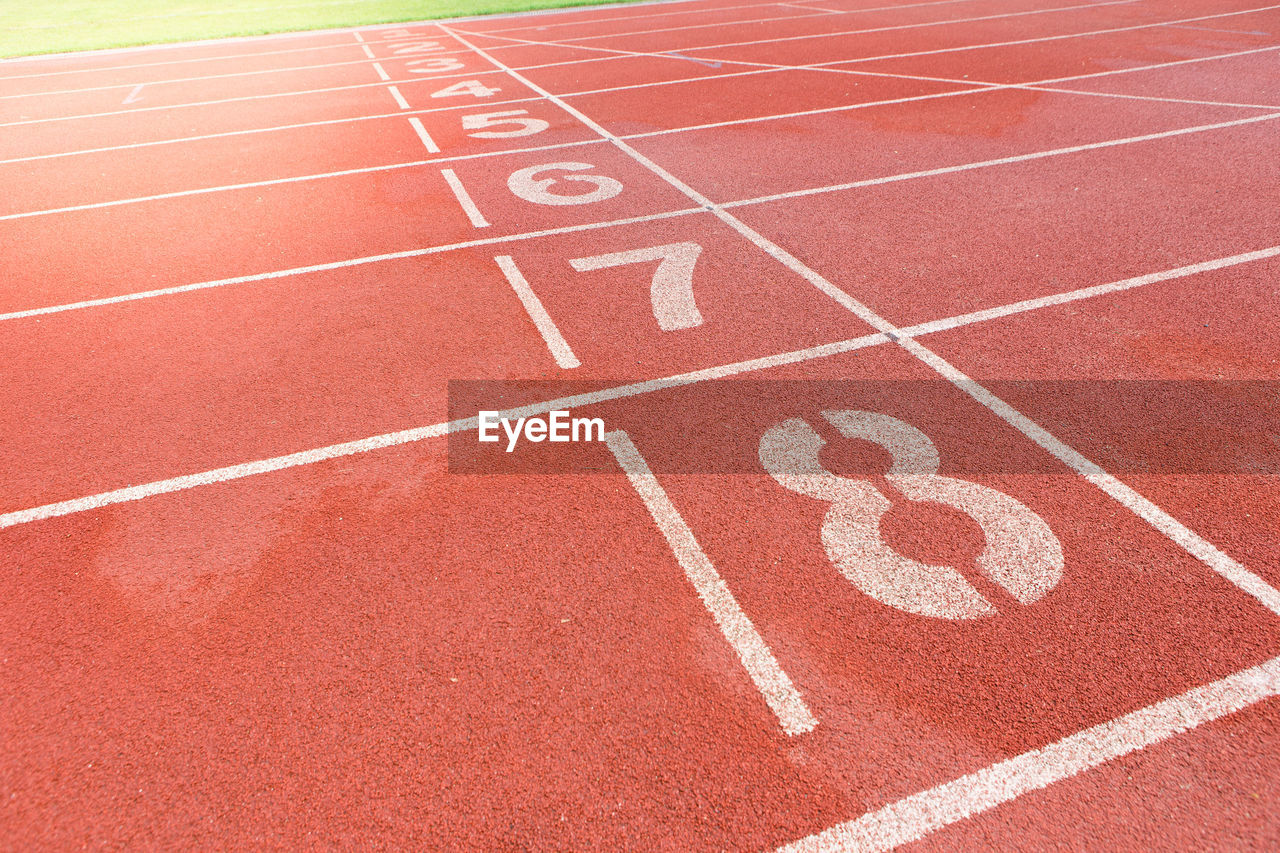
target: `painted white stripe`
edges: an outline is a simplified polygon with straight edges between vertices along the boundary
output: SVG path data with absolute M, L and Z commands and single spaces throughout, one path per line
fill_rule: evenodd
M 852 853 L 856 851 L 885 851 L 921 839 L 929 833 L 1078 774 L 1280 695 L 1280 658 L 1274 658 L 1259 665 L 1084 730 L 1053 743 L 893 803 L 871 813 L 782 847 L 778 853 Z
M 1132 31 L 1248 14 L 1280 8 L 1280 4 L 1242 10 L 1171 20 L 1057 35 L 939 49 L 863 57 L 840 61 L 846 63 L 949 53 L 1084 37 L 1103 34 Z M 781 42 L 834 37 L 906 28 L 919 25 L 900 25 L 872 30 L 857 30 L 771 38 L 740 42 L 726 43 L 681 48 L 681 53 Z M 1109 0 L 1102 2 L 1035 10 L 1025 12 L 932 22 L 926 25 L 975 22 L 1031 14 L 1041 14 L 1134 3 L 1140 0 Z M 567 47 L 574 47 L 579 45 L 562 44 Z
M 1068 466 L 1109 496 L 1141 518 L 1227 581 L 1254 598 L 1276 615 L 1280 615 L 1280 591 L 1224 553 L 1129 486 L 1106 471 L 914 339 L 904 336 L 898 343 L 971 397 Z
M 391 81 L 391 77 L 380 62 L 373 62 L 372 66 L 378 76 L 380 81 Z
M 1022 162 L 1198 133 L 1280 119 L 1280 111 L 1211 124 L 1084 144 L 945 167 L 787 192 L 724 203 L 721 207 L 730 208 L 859 188 Z
M 365 44 L 361 46 L 365 56 L 369 59 L 376 59 L 376 57 L 369 45 Z
M 496 19 L 520 19 L 561 15 L 582 11 L 574 7 L 557 7 L 500 14 L 486 14 L 437 19 L 274 33 L 249 36 L 224 37 L 174 42 L 0 58 L 0 69 L 27 64 L 35 65 L 55 61 L 92 59 L 101 56 L 139 54 L 155 54 L 194 47 L 279 41 L 292 41 L 319 36 L 349 34 L 359 30 L 375 34 L 381 30 L 411 27 L 433 27 L 441 21 L 489 23 Z M 124 65 L 96 66 L 30 74 L 0 74 L 0 81 L 73 74 L 90 74 L 164 65 L 230 60 L 293 53 L 350 48 L 350 43 L 338 42 L 331 44 L 178 59 Z M 623 2 L 597 5 L 592 9 L 601 11 L 617 8 L 647 8 L 683 4 L 700 0 L 649 0 L 645 2 L 627 1 Z M 649 15 L 634 17 L 658 17 L 675 13 L 656 11 Z
M 877 330 L 893 338 L 905 349 L 1070 467 L 1228 581 L 1256 599 L 1275 614 L 1280 615 L 1280 592 L 1203 539 L 1152 503 L 995 396 L 918 342 L 901 334 L 901 330 L 869 307 L 833 284 L 819 273 L 645 156 L 588 116 L 452 32 L 446 27 L 441 27 L 525 85 L 540 93 L 693 201 L 710 211 L 720 220 L 826 295 Z
M 807 196 L 822 194 L 1040 159 L 1179 136 L 1213 131 L 1280 118 L 1280 111 L 1216 123 L 1078 145 L 926 170 L 891 175 L 725 202 L 720 205 L 727 209 Z M 430 163 L 579 146 L 588 143 L 577 141 L 552 145 L 398 163 L 244 183 L 177 191 L 160 194 L 0 215 L 0 221 L 13 220 L 275 185 L 302 182 L 415 167 Z M 805 111 L 776 116 L 737 120 L 617 137 L 626 140 L 703 129 L 910 102 L 920 100 L 967 95 L 970 91 L 956 91 Z M 409 119 L 429 152 L 441 153 L 417 117 Z M 407 107 L 396 87 L 387 87 L 395 97 Z M 463 196 L 470 200 L 463 189 L 459 200 L 471 215 Z
M 392 433 L 211 471 L 113 491 L 0 515 L 0 529 L 7 527 L 191 487 L 208 482 L 219 482 L 342 455 L 352 455 L 402 442 L 394 437 L 412 434 L 427 437 L 477 428 L 473 418 L 397 433 Z M 556 409 L 571 409 L 833 356 L 893 341 L 887 334 L 877 333 L 831 343 L 614 387 L 516 408 L 505 414 L 513 418 L 546 413 Z M 898 337 L 917 336 L 1101 295 L 1256 260 L 1280 256 L 1280 246 L 1102 285 L 1085 288 L 899 329 Z M 403 257 L 518 239 L 527 239 L 581 228 L 537 232 L 510 238 L 494 238 L 395 256 Z M 280 276 L 270 274 L 168 289 L 163 293 L 173 293 Z M 285 271 L 282 276 L 352 265 L 343 263 Z M 97 300 L 92 304 L 108 304 L 161 293 L 156 292 Z M 22 312 L 26 317 L 80 306 Z M 701 207 L 665 216 L 704 212 Z M 370 262 L 394 256 L 378 256 L 357 262 Z M 628 224 L 634 220 L 625 220 L 601 225 Z
M 819 34 L 699 46 L 681 49 L 683 53 L 728 47 L 870 32 L 955 23 L 962 23 L 1033 14 L 1042 14 L 1113 5 L 1130 4 L 1140 0 L 1106 0 L 1085 4 L 945 21 Z M 863 57 L 853 60 L 841 60 L 841 64 L 879 59 L 932 54 L 1088 36 L 1098 34 L 1150 28 L 1269 10 L 1280 6 L 1268 6 L 1248 10 L 1116 28 L 1055 36 L 910 53 Z M 144 108 L 149 110 L 182 108 L 212 104 L 305 94 L 359 87 L 359 85 L 327 89 L 261 94 L 220 100 L 166 105 Z M 119 111 L 33 119 L 0 124 L 0 127 L 114 115 Z M 571 43 L 539 42 L 495 36 L 497 38 L 521 43 L 594 49 Z M 466 51 L 451 51 L 447 53 L 462 53 Z M 478 74 L 495 72 L 474 72 Z
M 7 513 L 0 515 L 0 529 L 167 493 L 312 463 L 338 457 L 355 455 L 391 446 L 477 428 L 477 419 L 473 417 L 409 430 L 396 432 L 168 479 Z M 874 334 L 818 346 L 604 389 L 514 408 L 500 413 L 504 417 L 517 418 L 546 413 L 560 409 L 573 409 L 640 395 L 838 354 L 888 342 L 888 336 Z
M 83 155 L 169 145 L 246 135 L 271 133 L 320 126 L 368 121 L 386 118 L 400 118 L 404 113 L 376 113 L 367 115 L 322 120 L 206 134 L 83 149 L 45 154 L 31 155 L 0 160 L 0 164 L 72 157 Z M 445 106 L 412 111 L 417 114 L 424 114 L 475 108 L 470 105 Z M 495 102 L 486 106 L 494 106 L 544 100 L 537 96 Z
M 37 308 L 0 314 L 0 321 L 14 320 L 179 294 L 226 286 L 263 281 L 405 258 L 409 258 L 480 246 L 535 239 L 546 236 L 607 228 L 703 213 L 703 208 L 696 207 L 621 219 L 576 225 L 510 235 L 478 239 L 456 243 L 310 265 L 275 271 L 220 279 Z
M 371 53 L 370 58 L 320 64 L 251 70 L 183 78 L 148 81 L 140 85 L 157 86 L 173 84 L 198 83 L 229 78 L 255 76 L 294 72 L 328 69 L 347 66 L 370 65 Z M 60 90 L 51 90 L 0 95 L 1 100 L 75 94 L 128 88 L 136 84 L 130 83 L 111 84 Z M 368 46 L 364 45 L 365 50 L 368 51 Z
M 159 66 L 221 61 L 252 58 L 285 54 L 337 50 L 349 51 L 352 45 L 345 43 L 289 48 L 277 50 L 169 60 L 122 65 L 68 69 L 27 74 L 0 75 L 0 84 L 7 81 L 79 74 L 97 74 Z M 0 70 L 7 65 L 22 62 L 35 62 L 57 59 L 59 55 L 39 55 L 0 59 Z M 77 58 L 91 58 L 97 51 L 85 51 L 61 57 L 73 56 Z M 172 45 L 153 45 L 147 47 L 164 48 Z
M 180 109 L 290 97 L 299 95 L 322 94 L 339 91 L 346 91 L 383 86 L 384 82 L 374 82 L 274 93 L 267 93 L 176 104 L 159 105 L 128 110 L 121 110 L 13 121 L 0 124 L 0 128 L 85 119 L 163 110 Z M 447 79 L 451 77 L 473 78 L 478 76 L 501 73 L 497 71 L 475 71 L 468 74 L 452 74 L 435 76 L 431 79 Z M 406 79 L 393 81 L 397 83 L 409 83 L 418 81 Z
M 303 182 L 354 175 L 366 174 L 410 168 L 437 163 L 477 159 L 513 154 L 598 144 L 603 140 L 593 139 L 526 148 L 498 150 L 465 155 L 456 155 L 376 166 L 362 167 L 334 172 L 272 179 L 231 185 L 176 191 L 148 196 L 84 204 L 40 211 L 32 211 L 0 215 L 0 221 L 104 208 L 245 189 Z
M 787 734 L 794 736 L 812 731 L 818 723 L 802 697 L 703 550 L 685 521 L 625 431 L 615 430 L 604 436 L 607 444 L 671 548 L 684 573 L 725 638 L 733 648 L 746 671 Z
M 737 26 L 791 20 L 802 20 L 829 17 L 848 13 L 826 11 L 821 13 L 815 10 L 805 14 L 791 14 L 749 19 L 682 25 L 640 30 L 625 31 L 598 35 L 574 37 L 561 39 L 557 42 L 568 47 L 580 42 L 604 39 L 646 35 L 667 32 L 674 32 L 708 28 L 718 28 L 722 29 Z M 493 46 L 493 48 L 500 49 L 504 46 Z M 1128 3 L 1136 0 L 1127 0 Z
M 433 153 L 440 153 L 440 149 L 426 130 L 420 118 L 416 117 L 409 118 L 409 122 L 428 152 Z
M 411 109 L 411 106 L 403 96 L 398 87 L 393 85 L 386 87 L 401 110 L 407 110 Z
M 487 227 L 491 224 L 485 219 L 460 180 L 452 169 L 442 169 L 441 173 L 444 179 L 449 186 L 463 210 L 474 227 Z
M 510 256 L 496 256 L 495 260 L 515 292 L 530 318 L 541 335 L 558 366 L 565 370 L 579 367 L 580 363 L 567 342 L 520 270 Z
M 1117 281 L 1034 298 L 901 328 L 899 332 L 903 338 L 931 334 L 959 327 L 1109 294 L 1269 258 L 1280 257 L 1280 245 L 1234 255 Z

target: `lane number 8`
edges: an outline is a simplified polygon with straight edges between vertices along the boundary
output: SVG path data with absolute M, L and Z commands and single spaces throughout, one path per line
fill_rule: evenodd
M 822 467 L 817 455 L 826 442 L 804 421 L 794 417 L 767 430 L 759 443 L 759 458 L 766 471 L 785 489 L 832 504 L 822 523 L 821 538 L 829 559 L 855 587 L 880 602 L 917 615 L 951 619 L 969 619 L 995 615 L 998 610 L 953 567 L 925 564 L 897 553 L 880 537 L 879 522 L 892 503 L 873 483 L 835 475 Z M 976 561 L 979 570 L 1024 605 L 1034 603 L 1054 588 L 1061 578 L 1064 560 L 1060 543 L 1042 518 L 1015 498 L 987 486 L 937 474 L 940 462 L 936 448 L 924 432 L 889 415 L 853 410 L 822 412 L 822 416 L 844 437 L 869 440 L 889 451 L 893 461 L 885 479 L 911 501 L 935 501 L 956 508 L 977 522 L 986 537 L 986 546 Z

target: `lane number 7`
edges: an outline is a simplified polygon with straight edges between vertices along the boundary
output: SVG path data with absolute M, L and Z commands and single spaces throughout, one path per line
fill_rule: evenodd
M 582 272 L 632 264 L 660 261 L 652 279 L 651 297 L 652 311 L 662 331 L 672 331 L 696 327 L 704 322 L 697 307 L 693 292 L 693 273 L 695 264 L 703 248 L 695 242 L 677 243 L 574 259 L 568 261 L 575 270 Z

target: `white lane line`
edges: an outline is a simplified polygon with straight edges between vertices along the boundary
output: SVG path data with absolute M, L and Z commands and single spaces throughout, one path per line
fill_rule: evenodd
M 240 284 L 264 281 L 406 258 L 410 258 L 481 246 L 535 239 L 546 236 L 615 227 L 703 213 L 702 207 L 693 207 L 666 212 L 625 218 L 459 242 L 455 243 L 303 266 L 269 272 L 232 277 L 55 305 L 0 314 L 0 321 L 16 320 L 65 312 Z
M 373 62 L 372 66 L 381 81 L 391 81 L 391 77 L 380 62 Z
M 1243 10 L 1165 21 L 1133 25 L 1122 27 L 1008 41 L 866 57 L 841 61 L 848 63 L 956 52 L 1085 37 L 1097 35 L 1156 28 L 1172 25 L 1273 10 L 1280 4 Z M 856 30 L 808 35 L 779 37 L 750 41 L 680 48 L 684 52 L 688 52 L 810 39 L 824 38 L 900 29 L 919 25 L 898 25 L 871 30 Z M 1034 14 L 1042 14 L 1135 3 L 1140 0 L 1108 0 L 1108 2 L 1094 3 L 964 19 L 956 19 L 928 24 L 965 23 Z
M 117 490 L 17 511 L 0 515 L 0 529 L 150 496 L 341 456 L 352 455 L 392 445 L 476 428 L 475 417 L 344 443 Z M 884 333 L 875 333 L 827 344 L 735 362 L 518 407 L 505 414 L 513 418 L 547 413 L 557 409 L 571 409 L 839 355 L 892 342 L 893 338 Z M 1280 245 L 1271 248 L 1113 283 L 1071 291 L 899 329 L 898 338 L 917 336 L 1149 284 L 1280 255 Z M 156 295 L 181 293 L 206 288 L 346 267 L 369 262 L 415 256 L 555 234 L 705 212 L 701 207 L 669 214 L 488 239 L 398 254 L 205 283 L 19 313 L 23 316 L 33 316 L 95 304 L 109 304 Z
M 804 20 L 829 17 L 848 13 L 824 11 L 819 13 L 815 11 L 807 14 L 791 14 L 753 19 L 685 25 L 633 31 L 628 31 L 598 35 L 575 37 L 560 39 L 559 43 L 568 46 L 578 42 L 654 34 L 658 33 L 684 31 L 707 28 L 724 28 L 745 25 L 792 20 Z M 493 46 L 499 49 L 503 46 Z
M 1280 118 L 1280 111 L 1226 121 L 1035 152 L 920 171 L 903 173 L 724 202 L 720 206 L 727 208 L 756 205 L 781 200 L 822 194 L 1022 162 L 1235 127 Z M 338 177 L 415 167 L 443 160 L 457 160 L 580 146 L 589 143 L 577 141 L 530 148 L 505 150 L 431 160 L 412 161 L 252 182 L 183 190 L 151 195 L 0 215 L 0 221 L 37 217 L 283 184 L 316 181 Z M 621 141 L 695 130 L 704 130 L 740 124 L 906 103 L 921 100 L 972 94 L 968 89 L 852 105 L 810 110 L 769 117 L 738 120 L 620 136 Z M 440 153 L 416 117 L 410 120 L 429 151 Z M 398 101 L 404 102 L 396 87 L 387 87 Z M 1262 105 L 1250 109 L 1268 109 Z
M 340 91 L 349 91 L 383 86 L 384 82 L 372 82 L 294 91 L 249 95 L 203 101 L 161 105 L 128 110 L 118 110 L 93 113 L 22 120 L 0 123 L 0 128 L 113 116 L 160 110 L 180 109 L 290 97 L 301 95 L 324 94 Z M 429 79 L 446 79 L 450 77 L 461 77 L 466 78 L 499 73 L 499 71 L 475 71 L 461 74 L 432 75 Z M 423 78 L 395 80 L 396 83 L 411 83 Z
M 605 435 L 605 441 L 672 550 L 678 562 L 704 605 L 786 733 L 793 736 L 811 732 L 818 723 L 798 691 L 697 541 L 693 533 L 625 431 L 615 430 Z
M 1031 15 L 1048 14 L 1082 9 L 1132 4 L 1141 0 L 1103 0 L 1103 2 L 1095 2 L 1043 9 L 1026 10 L 1018 12 L 888 26 L 759 39 L 736 42 L 723 42 L 704 45 L 677 47 L 682 53 L 810 39 L 840 37 L 853 35 L 964 23 L 969 23 Z M 505 36 L 492 36 L 501 40 L 574 48 L 594 49 L 571 40 L 537 42 Z M 867 57 L 866 59 L 846 60 L 841 62 L 860 61 L 887 57 Z M 1067 37 L 1076 37 L 1094 34 L 1090 32 L 1073 34 Z M 455 31 L 471 35 L 483 35 L 461 29 Z M 502 49 L 507 46 L 496 46 L 485 50 Z M 1159 26 L 1163 24 L 1149 24 L 1141 26 Z M 957 51 L 968 48 L 952 48 Z M 801 17 L 823 17 L 817 15 Z M 1201 20 L 1201 17 L 1187 20 Z
M 1084 730 L 1050 744 L 890 804 L 882 808 L 779 848 L 779 853 L 852 853 L 856 851 L 885 851 L 920 839 L 932 832 L 1078 774 L 1280 695 L 1280 657 Z
M 5 75 L 0 74 L 0 83 L 17 80 L 77 74 L 94 74 L 168 65 L 247 59 L 266 56 L 327 50 L 341 50 L 348 51 L 352 46 L 348 43 L 335 43 L 335 44 L 218 56 L 189 58 L 123 65 L 82 68 L 29 74 Z M 13 57 L 6 59 L 0 59 L 0 71 L 6 64 L 24 61 L 36 61 L 56 58 L 52 55 L 44 56 Z M 95 52 L 89 51 L 75 54 L 76 58 L 85 57 L 92 57 Z M 173 45 L 154 45 L 150 47 L 173 47 Z
M 0 215 L 0 221 L 27 218 L 37 216 L 114 207 L 125 205 L 269 186 L 306 182 L 322 179 L 374 173 L 410 168 L 438 163 L 480 159 L 505 155 L 599 144 L 601 140 L 592 139 L 517 149 L 507 149 L 464 155 L 456 155 L 376 166 L 361 167 L 333 172 L 264 180 L 239 184 L 189 190 L 182 190 L 142 197 L 84 204 L 55 209 Z
M 407 110 L 411 109 L 411 106 L 403 96 L 398 87 L 393 85 L 386 87 L 401 110 Z
M 1270 121 L 1280 118 L 1280 111 L 1216 123 L 1078 145 L 963 164 L 800 190 L 791 191 L 724 203 L 721 207 L 730 208 L 822 194 L 985 168 L 1126 145 Z
M 229 78 L 327 69 L 347 66 L 370 65 L 370 58 L 304 66 L 295 66 L 247 71 L 241 71 L 204 76 L 163 80 L 145 81 L 145 85 L 159 86 L 173 84 L 198 83 Z M 0 100 L 6 100 L 22 98 L 32 98 L 55 95 L 77 94 L 126 88 L 134 84 L 128 83 L 115 83 L 111 84 L 62 90 L 53 90 L 0 95 Z
M 484 217 L 454 171 L 446 168 L 441 170 L 441 174 L 452 191 L 463 210 L 474 227 L 487 227 L 491 224 Z
M 369 59 L 376 59 L 375 55 L 368 44 L 366 44 L 362 35 L 359 31 L 355 31 L 353 35 L 355 39 L 360 45 L 365 56 Z
M 580 362 L 524 276 L 510 256 L 496 256 L 494 259 L 513 289 L 527 313 L 544 340 L 557 365 L 563 369 L 579 368 Z
M 377 113 L 346 118 L 327 119 L 284 125 L 278 125 L 252 129 L 228 131 L 183 137 L 131 143 L 61 152 L 0 159 L 0 165 L 14 163 L 76 156 L 209 140 L 245 135 L 260 134 L 314 127 L 402 117 L 402 113 Z M 418 114 L 423 114 L 475 108 L 468 105 L 437 107 L 412 111 Z M 492 106 L 544 100 L 537 96 L 495 102 L 486 106 Z
M 803 66 L 789 66 L 760 63 L 733 62 L 728 64 L 746 64 L 779 70 L 808 70 L 817 69 L 849 74 L 962 83 L 978 87 L 962 93 L 1015 88 L 1127 99 L 1152 100 L 1170 100 L 1201 105 L 1234 107 L 1266 110 L 1275 109 L 1280 105 L 1250 104 L 1163 98 L 1097 91 L 1077 90 L 1042 85 L 1106 76 L 1154 70 L 1191 63 L 1230 59 L 1236 57 L 1280 50 L 1280 45 L 1195 58 L 1044 80 L 1021 84 L 1001 84 L 909 75 L 827 68 L 822 64 Z M 23 162 L 198 141 L 242 135 L 277 132 L 316 126 L 373 120 L 397 115 L 384 113 L 199 135 L 4 159 L 0 164 Z M 612 55 L 596 59 L 550 64 L 556 65 L 626 58 L 630 56 L 671 56 L 667 54 L 620 52 L 609 51 Z M 857 104 L 825 109 L 830 112 L 903 102 L 903 98 L 894 100 Z M 561 97 L 568 97 L 620 90 L 624 86 L 567 93 Z M 741 120 L 741 123 L 768 121 L 799 114 L 787 113 Z M 494 102 L 490 106 L 545 100 L 538 96 Z M 464 105 L 417 110 L 421 114 L 471 108 Z M 722 125 L 697 125 L 649 134 L 675 133 Z M 933 97 L 949 97 L 963 92 L 945 92 L 935 95 L 916 96 L 909 100 L 921 100 Z M 667 85 L 678 81 L 660 81 L 651 85 Z M 633 134 L 622 138 L 641 138 L 647 134 Z M 525 70 L 550 66 L 539 65 L 519 68 Z
M 442 26 L 456 38 L 536 92 L 544 94 L 548 99 L 699 205 L 823 293 L 879 331 L 895 339 L 900 346 L 1060 460 L 1214 571 L 1280 616 L 1280 592 L 1162 510 L 1022 414 L 913 339 L 904 336 L 894 324 L 834 284 L 781 247 L 629 145 L 588 116 L 465 40 Z
M 1280 245 L 1229 256 L 1121 280 L 1033 298 L 906 327 L 899 330 L 903 338 L 931 334 L 963 326 L 1118 292 L 1256 261 L 1280 256 Z
M 1243 14 L 1247 12 L 1233 12 L 1187 19 L 1115 29 L 1073 34 L 1012 42 L 1005 42 L 992 45 L 978 45 L 923 52 L 924 54 L 975 49 L 994 46 L 1000 46 L 1063 38 L 1073 38 L 1096 34 L 1146 28 L 1187 21 L 1195 21 L 1235 14 Z M 163 109 L 173 109 L 204 105 L 315 93 L 361 87 L 357 85 L 314 90 L 302 90 L 279 93 L 270 93 L 209 101 L 164 105 L 146 108 L 150 110 Z M 985 16 L 969 19 L 960 19 L 938 23 L 961 23 L 1010 16 L 1047 13 L 1084 8 L 1135 3 L 1140 0 L 1107 0 L 1103 2 L 1088 3 L 1078 6 L 1069 6 L 992 16 Z M 833 35 L 844 35 L 865 32 L 876 32 L 886 29 L 899 29 L 903 27 L 889 27 L 867 30 L 853 30 L 846 33 L 838 33 L 759 40 L 750 42 L 731 43 L 682 48 L 681 52 L 686 54 L 692 51 L 779 41 L 787 41 L 796 38 L 815 38 Z M 46 122 L 99 117 L 117 114 L 119 111 L 33 119 L 0 124 L 0 127 L 12 126 Z M 595 50 L 599 49 L 574 44 L 551 42 L 529 42 L 525 40 L 497 36 L 497 38 L 519 42 Z M 840 63 L 869 61 L 874 59 L 893 58 L 923 54 L 894 54 L 892 55 L 860 58 L 856 60 L 842 61 Z M 1278 6 L 1247 11 L 1260 11 L 1280 7 Z M 464 53 L 467 51 L 459 50 L 448 53 Z M 473 72 L 479 74 L 496 72 Z M 919 25 L 903 25 L 913 27 Z M 710 57 L 713 61 L 718 57 Z M 362 63 L 368 60 L 358 60 Z
M 152 496 L 309 464 L 342 456 L 356 455 L 388 447 L 476 429 L 477 418 L 472 417 L 408 430 L 395 432 L 167 479 L 31 508 L 0 514 L 0 529 L 146 498 Z M 795 351 L 767 356 L 599 390 L 513 408 L 500 413 L 504 417 L 516 418 L 548 413 L 560 409 L 573 409 L 756 371 L 839 354 L 888 342 L 888 336 L 873 334 Z
M 1132 488 L 1074 449 L 913 338 L 902 337 L 899 344 L 956 386 L 1080 475 L 1207 566 L 1218 575 L 1255 599 L 1274 614 L 1280 615 L 1280 591 L 1233 559 Z
M 140 99 L 138 97 L 145 84 L 138 84 L 131 90 L 122 103 L 126 105 L 135 102 Z
M 421 121 L 421 119 L 415 116 L 408 119 L 410 124 L 428 152 L 433 153 L 440 153 L 441 150 L 431 137 Z

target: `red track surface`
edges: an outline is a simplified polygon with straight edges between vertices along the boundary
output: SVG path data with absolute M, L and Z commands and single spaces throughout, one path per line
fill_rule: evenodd
M 1279 846 L 1280 496 L 1274 384 L 1280 377 L 1280 8 L 1236 0 L 1097 2 L 1013 0 L 749 2 L 691 1 L 228 41 L 0 62 L 0 354 L 5 405 L 0 410 L 0 839 L 7 848 L 377 845 L 456 848 L 871 849 L 892 847 L 1265 848 Z M 569 464 L 550 473 L 451 473 L 447 450 L 484 451 L 448 380 L 556 380 L 509 390 L 502 407 L 569 396 L 574 414 L 604 418 L 611 442 L 488 457 L 519 465 Z M 936 449 L 945 475 L 991 516 L 942 502 L 943 481 L 855 438 L 820 413 L 857 410 Z M 694 242 L 693 318 L 649 291 L 656 261 L 593 265 L 580 259 Z M 768 467 L 801 445 L 767 438 L 801 422 L 826 442 L 815 464 L 844 478 L 834 494 Z M 925 582 L 946 572 L 991 608 L 982 618 L 958 618 L 957 602 Z M 871 493 L 886 503 L 866 542 L 852 534 Z M 890 571 L 887 553 L 929 565 L 921 581 Z M 516 297 L 513 263 L 547 316 Z M 1009 530 L 1015 550 L 988 558 Z

